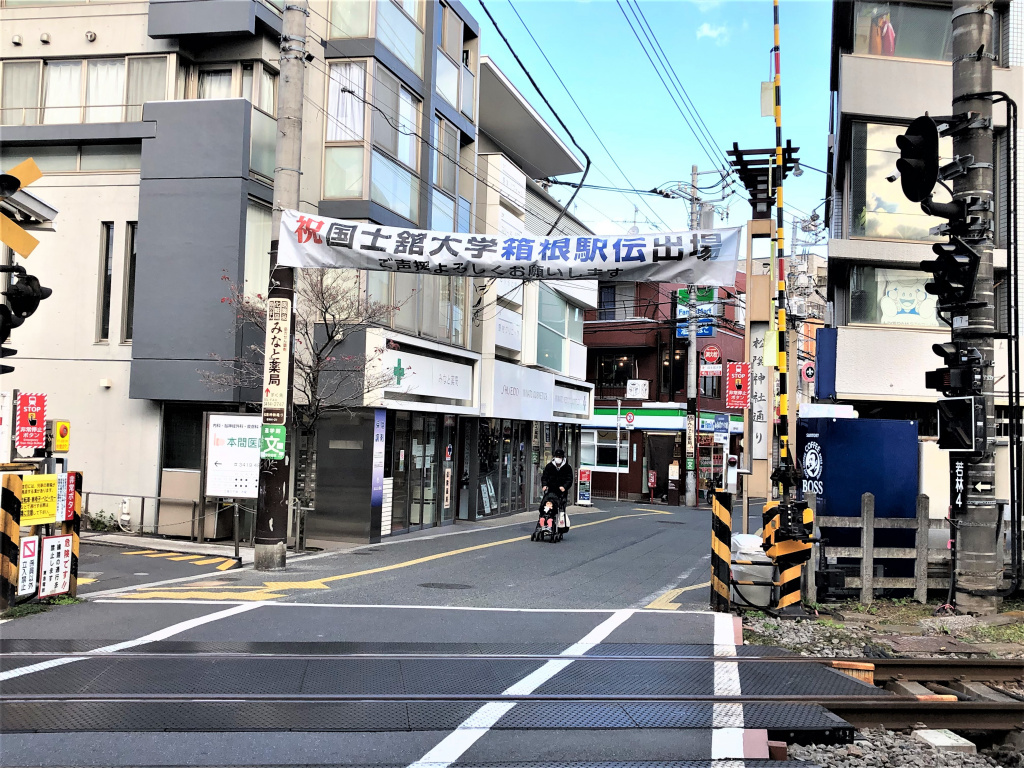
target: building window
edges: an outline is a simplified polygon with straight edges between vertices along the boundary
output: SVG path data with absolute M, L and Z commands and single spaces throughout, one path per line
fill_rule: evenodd
M 8 61 L 3 63 L 2 89 L 2 125 L 35 125 L 39 123 L 40 86 L 42 61 Z
M 458 65 L 447 56 L 442 50 L 438 48 L 436 58 L 436 92 L 453 107 L 458 108 L 459 102 L 459 85 L 460 69 Z
M 700 395 L 702 398 L 717 399 L 721 399 L 721 376 L 702 376 L 700 379 Z
M 87 69 L 85 123 L 119 122 L 122 118 L 122 100 L 125 78 L 125 59 L 108 59 L 106 60 L 89 60 Z
M 396 77 L 379 65 L 376 69 L 376 81 L 374 85 L 374 103 L 376 107 L 373 117 L 373 140 L 374 144 L 414 172 L 418 169 L 417 137 L 419 124 L 419 101 Z M 381 5 L 389 4 L 382 1 Z
M 233 79 L 233 73 L 231 68 L 211 68 L 209 69 L 201 69 L 198 74 L 198 81 L 197 98 L 201 100 L 220 99 L 230 99 L 233 95 L 232 83 Z
M 366 64 L 362 62 L 331 63 L 328 87 L 328 105 L 326 125 L 326 143 L 324 162 L 324 198 L 364 198 L 364 174 L 365 152 L 363 141 L 365 133 L 365 92 Z
M 126 229 L 126 248 L 125 257 L 126 261 L 124 295 L 124 310 L 122 338 L 122 342 L 130 342 L 133 337 L 133 325 L 136 273 L 137 251 L 137 222 L 128 222 Z
M 330 38 L 366 38 L 370 36 L 369 25 L 371 0 L 331 0 L 329 8 L 330 24 Z
M 460 197 L 458 201 L 457 224 L 457 231 L 461 233 L 468 233 L 472 232 L 472 203 L 464 197 Z
M 432 171 L 436 185 L 454 197 L 457 193 L 460 144 L 460 134 L 457 128 L 449 122 L 439 117 L 435 117 L 434 121 L 433 132 L 436 149 L 434 155 L 435 161 Z
M 439 191 L 435 190 L 432 196 L 432 205 L 430 229 L 445 232 L 455 230 L 455 201 Z
M 950 61 L 952 57 L 952 37 L 951 10 L 950 6 L 938 7 L 917 4 L 856 2 L 854 52 L 860 54 L 930 60 Z
M 272 236 L 272 212 L 271 207 L 249 199 L 246 215 L 246 228 L 245 257 L 243 277 L 243 291 L 246 296 L 266 295 L 269 283 L 270 265 L 270 251 Z
M 618 445 L 615 430 L 581 430 L 581 447 L 580 462 L 581 466 L 597 466 L 613 468 L 617 466 L 624 468 L 628 467 L 629 433 L 625 430 L 620 431 Z M 618 453 L 618 462 L 615 460 Z
M 918 271 L 854 265 L 851 269 L 850 280 L 850 323 L 860 323 L 893 326 L 945 327 L 936 316 L 936 297 L 925 292 L 925 284 L 931 280 L 932 274 Z
M 902 240 L 932 241 L 940 238 L 929 233 L 930 228 L 942 223 L 942 219 L 925 215 L 918 204 L 907 200 L 898 184 L 889 183 L 885 178 L 895 171 L 895 162 L 899 155 L 895 138 L 906 131 L 905 126 L 853 122 L 851 132 L 850 186 L 850 236 Z M 940 154 L 944 163 L 952 157 L 952 139 L 943 137 L 940 141 Z M 950 196 L 943 187 L 937 185 L 934 197 L 937 202 L 949 202 Z
M 602 321 L 620 320 L 635 317 L 635 284 L 626 282 L 616 282 L 599 284 L 598 319 Z
M 409 171 L 375 150 L 372 158 L 371 181 L 371 199 L 416 224 L 419 219 L 419 178 Z
M 97 341 L 107 341 L 109 337 L 113 263 L 113 222 L 101 222 L 100 282 L 99 289 L 100 296 L 98 321 L 97 326 Z
M 376 37 L 419 77 L 423 77 L 424 34 L 421 27 L 424 5 L 423 0 L 377 0 L 376 5 Z
M 165 98 L 167 87 L 167 57 L 133 57 L 128 59 L 127 96 L 126 101 L 127 109 L 125 119 L 129 121 L 141 121 L 143 105 L 150 101 L 159 101 Z
M 10 168 L 30 157 L 34 158 L 42 173 L 93 172 L 118 172 L 138 170 L 140 166 L 141 148 L 139 143 L 117 144 L 42 146 L 3 146 L 0 150 L 0 168 Z
M 539 285 L 538 294 L 537 364 L 556 371 L 564 371 L 563 363 L 567 325 L 567 302 L 547 286 Z
M 609 387 L 620 387 L 625 388 L 628 380 L 636 378 L 634 374 L 637 368 L 636 356 L 631 353 L 624 354 L 620 353 L 599 353 L 597 357 L 597 382 L 600 386 Z

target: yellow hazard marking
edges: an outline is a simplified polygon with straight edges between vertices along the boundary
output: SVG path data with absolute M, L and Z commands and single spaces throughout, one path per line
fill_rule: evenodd
M 175 561 L 182 561 L 195 560 L 203 557 L 203 555 L 183 555 L 169 558 L 170 560 Z
M 239 586 L 233 588 L 206 591 L 194 589 L 194 584 L 187 587 L 143 589 L 137 592 L 121 595 L 121 599 L 174 599 L 243 600 L 262 601 L 284 597 L 288 591 L 330 589 L 329 583 L 406 568 L 424 563 L 512 543 L 530 540 L 530 536 L 525 535 L 439 553 L 394 564 L 307 581 L 268 581 L 261 585 Z M 654 515 L 672 515 L 670 511 L 654 511 L 636 514 L 619 515 L 573 526 L 573 530 L 623 519 Z M 192 563 L 198 565 L 205 561 Z
M 192 565 L 206 565 L 216 563 L 220 563 L 224 561 L 224 558 L 218 557 L 207 557 L 207 558 L 193 562 Z
M 127 555 L 141 555 L 150 554 L 156 552 L 156 550 L 146 549 L 148 550 L 143 550 L 121 553 Z
M 77 585 L 83 585 L 93 583 L 99 579 L 93 578 L 77 578 Z
M 170 551 L 160 551 L 149 549 L 122 553 L 126 555 L 135 555 L 156 558 L 165 558 L 171 561 L 180 561 L 199 566 L 212 565 L 216 564 L 218 570 L 227 570 L 233 567 L 237 562 L 233 557 L 213 556 L 198 554 L 186 554 Z
M 160 558 L 171 557 L 181 553 L 169 552 L 157 552 L 155 553 L 143 555 L 150 558 Z
M 222 564 L 217 566 L 217 570 L 226 570 L 235 566 L 237 561 L 232 558 L 225 558 Z
M 709 587 L 712 582 L 709 581 L 680 588 L 670 590 L 661 595 L 645 607 L 649 609 L 666 610 L 678 610 L 682 604 L 673 601 L 682 593 L 695 590 Z

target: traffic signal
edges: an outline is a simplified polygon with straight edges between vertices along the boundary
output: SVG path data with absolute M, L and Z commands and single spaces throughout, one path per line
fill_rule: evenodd
M 932 345 L 933 352 L 943 358 L 946 367 L 925 373 L 925 383 L 927 388 L 936 390 L 950 397 L 982 393 L 984 370 L 984 362 L 980 351 L 963 343 L 949 342 Z
M 984 401 L 982 397 L 967 396 L 941 399 L 938 402 L 938 447 L 943 450 L 984 454 L 986 443 Z
M 901 154 L 895 165 L 900 172 L 901 186 L 906 197 L 913 202 L 921 202 L 930 196 L 939 175 L 939 136 L 936 124 L 929 116 L 925 115 L 914 120 L 903 135 L 897 136 L 896 142 Z
M 23 320 L 32 315 L 38 307 L 40 302 L 52 294 L 52 289 L 41 286 L 39 280 L 35 276 L 26 274 L 22 268 L 17 274 L 17 281 L 2 293 L 7 297 L 9 306 L 14 316 Z
M 980 261 L 980 255 L 958 237 L 952 236 L 948 243 L 936 243 L 931 247 L 937 258 L 933 260 L 922 261 L 920 265 L 923 271 L 931 272 L 934 277 L 933 281 L 926 284 L 925 289 L 928 293 L 939 297 L 939 309 L 965 305 L 972 299 Z
M 17 354 L 17 350 L 12 348 L 4 347 L 0 347 L 0 359 L 10 356 L 13 356 Z M 13 372 L 15 367 L 7 365 L 0 364 L 0 375 Z

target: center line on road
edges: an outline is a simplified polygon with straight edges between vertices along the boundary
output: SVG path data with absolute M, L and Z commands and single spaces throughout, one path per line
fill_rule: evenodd
M 261 603 L 248 603 L 234 606 L 224 610 L 178 623 L 136 639 L 117 643 L 89 651 L 80 656 L 54 659 L 0 672 L 0 682 L 18 677 L 97 656 L 101 656 L 152 642 L 163 640 L 192 628 L 261 607 Z
M 484 705 L 471 715 L 450 734 L 419 760 L 411 764 L 408 768 L 446 768 L 456 761 L 477 741 L 482 737 L 506 714 L 516 706 L 516 702 L 491 702 Z M 561 652 L 563 656 L 582 656 L 601 642 L 635 613 L 633 609 L 618 610 L 578 642 Z M 529 695 L 546 682 L 573 663 L 573 659 L 556 659 L 549 661 L 505 690 L 501 695 Z

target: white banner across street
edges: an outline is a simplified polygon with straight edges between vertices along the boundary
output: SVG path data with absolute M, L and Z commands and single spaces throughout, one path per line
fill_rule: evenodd
M 630 235 L 550 238 L 535 236 L 523 237 L 427 231 L 338 220 L 292 210 L 282 211 L 278 258 L 281 265 L 302 268 L 353 268 L 378 271 L 545 280 L 655 281 L 713 286 L 734 286 L 742 230 L 738 228 Z

